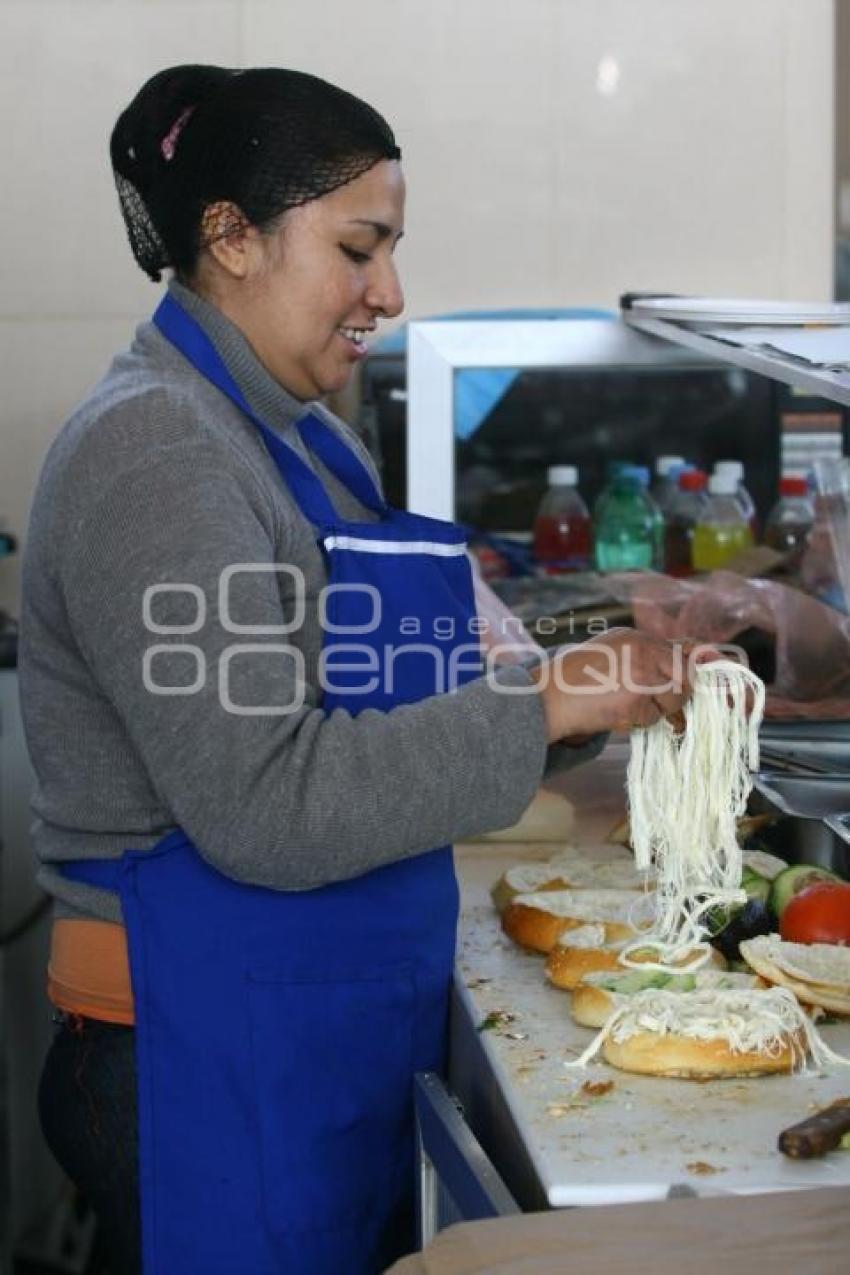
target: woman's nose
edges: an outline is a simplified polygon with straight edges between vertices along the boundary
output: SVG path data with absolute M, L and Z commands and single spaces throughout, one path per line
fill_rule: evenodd
M 395 317 L 401 313 L 404 307 L 404 296 L 397 268 L 393 259 L 389 257 L 381 263 L 376 262 L 377 272 L 367 288 L 365 300 L 369 307 L 389 318 Z

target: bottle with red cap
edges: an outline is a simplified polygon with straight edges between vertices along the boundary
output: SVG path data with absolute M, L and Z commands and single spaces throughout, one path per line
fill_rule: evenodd
M 681 471 L 678 476 L 676 493 L 668 508 L 665 529 L 664 557 L 665 571 L 672 576 L 686 576 L 693 573 L 692 556 L 692 545 L 694 528 L 701 519 L 707 503 L 707 487 L 708 479 L 706 473 L 696 468 L 688 468 Z
M 765 524 L 764 543 L 777 551 L 791 555 L 801 554 L 814 521 L 814 507 L 805 477 L 788 474 L 781 478 L 779 486 L 779 498 L 770 513 Z
M 556 465 L 547 470 L 548 489 L 542 499 L 533 527 L 533 557 L 542 574 L 558 574 L 586 570 L 589 565 L 591 553 L 591 522 L 587 506 L 578 491 L 578 469 L 570 465 Z
M 678 477 L 681 472 L 689 467 L 684 457 L 664 454 L 655 460 L 655 476 L 651 489 L 651 495 L 662 515 L 666 518 L 670 507 L 678 492 Z

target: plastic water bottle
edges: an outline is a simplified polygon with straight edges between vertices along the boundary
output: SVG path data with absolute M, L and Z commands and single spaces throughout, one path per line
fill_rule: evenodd
M 592 527 L 595 527 L 603 515 L 605 506 L 612 489 L 613 482 L 616 475 L 624 466 L 628 467 L 629 462 L 618 460 L 610 460 L 605 462 L 604 470 L 605 474 L 605 482 L 594 503 L 592 515 Z
M 714 474 L 726 473 L 734 476 L 737 484 L 737 496 L 754 541 L 758 538 L 758 517 L 755 504 L 744 482 L 744 467 L 742 462 L 738 460 L 722 460 L 715 463 L 714 468 Z
M 650 493 L 650 471 L 647 466 L 635 465 L 631 467 L 640 484 L 653 524 L 653 551 L 652 568 L 656 570 L 662 570 L 664 558 L 664 516 Z
M 655 479 L 652 485 L 651 495 L 662 514 L 666 519 L 669 508 L 678 493 L 678 478 L 680 473 L 687 468 L 686 460 L 680 456 L 662 455 L 655 460 Z
M 814 504 L 809 495 L 808 484 L 804 477 L 787 475 L 781 478 L 779 485 L 779 499 L 770 512 L 765 524 L 764 543 L 779 552 L 798 555 L 804 549 L 808 535 L 814 522 Z
M 668 509 L 665 524 L 665 571 L 672 576 L 682 577 L 692 574 L 692 545 L 695 526 L 701 520 L 708 502 L 707 488 L 708 478 L 703 471 L 693 468 L 683 470 L 678 477 L 677 492 Z
M 578 491 L 578 469 L 569 465 L 558 465 L 547 469 L 548 488 L 540 504 L 533 527 L 533 557 L 543 574 L 558 574 L 585 570 L 589 567 L 591 554 L 591 521 L 587 506 Z
M 661 556 L 661 533 L 663 529 L 663 520 L 647 490 L 649 478 L 648 469 L 639 466 L 623 465 L 611 480 L 604 501 L 600 502 L 594 524 L 595 560 L 598 571 L 605 572 L 651 569 L 659 565 Z
M 753 544 L 753 536 L 749 523 L 745 517 L 738 494 L 738 480 L 732 472 L 713 473 L 708 484 L 709 500 L 694 530 L 692 546 L 692 564 L 695 571 L 709 571 L 723 567 L 730 559 Z

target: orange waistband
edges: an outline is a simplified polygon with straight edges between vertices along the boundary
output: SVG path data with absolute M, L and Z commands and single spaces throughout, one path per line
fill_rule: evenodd
M 134 1013 L 125 930 L 122 925 L 104 921 L 81 919 L 57 919 L 53 924 L 48 972 L 48 997 L 55 1006 L 63 1011 L 118 1024 L 134 1025 Z

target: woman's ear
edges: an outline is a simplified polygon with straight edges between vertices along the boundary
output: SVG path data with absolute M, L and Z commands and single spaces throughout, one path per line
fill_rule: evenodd
M 209 205 L 204 211 L 201 221 L 201 245 L 227 274 L 234 278 L 243 279 L 251 275 L 261 259 L 260 233 L 236 204 L 225 200 Z

